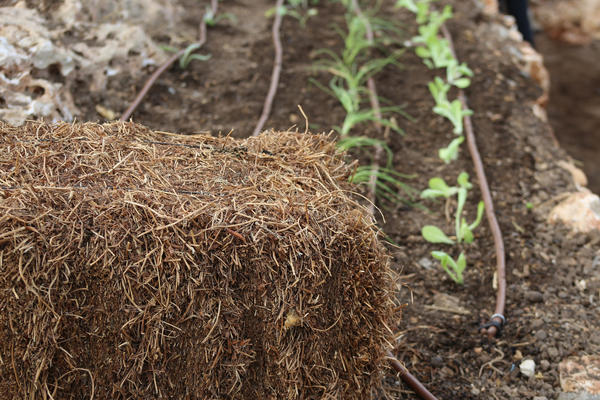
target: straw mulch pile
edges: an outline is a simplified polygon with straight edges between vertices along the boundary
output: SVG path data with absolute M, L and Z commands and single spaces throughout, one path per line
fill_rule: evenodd
M 29 123 L 19 129 L 0 124 L 0 399 L 145 399 L 156 398 L 197 399 L 238 398 L 249 399 L 368 398 L 379 383 L 394 305 L 389 264 L 366 210 L 353 200 L 346 182 L 350 171 L 327 137 L 273 131 L 244 141 L 203 136 L 189 137 L 154 132 L 133 123 L 56 125 Z

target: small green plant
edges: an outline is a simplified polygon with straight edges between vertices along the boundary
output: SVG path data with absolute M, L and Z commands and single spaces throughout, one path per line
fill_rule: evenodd
M 369 184 L 374 173 L 376 177 L 376 195 L 393 203 L 400 201 L 409 204 L 413 204 L 398 193 L 397 187 L 412 200 L 413 200 L 417 191 L 399 179 L 411 179 L 415 176 L 400 173 L 390 168 L 379 168 L 372 166 L 360 166 L 349 179 L 349 183 L 360 184 Z
M 464 136 L 460 136 L 454 139 L 446 148 L 442 148 L 438 150 L 438 154 L 440 159 L 444 161 L 448 165 L 451 161 L 455 161 L 458 158 L 459 148 L 464 140 Z
M 362 105 L 369 92 L 366 86 L 367 80 L 387 66 L 397 63 L 397 58 L 402 52 L 396 52 L 387 57 L 369 59 L 368 52 L 373 46 L 366 38 L 366 27 L 363 19 L 349 13 L 346 18 L 347 32 L 337 29 L 344 41 L 344 47 L 340 56 L 329 49 L 321 49 L 315 53 L 326 56 L 315 64 L 316 70 L 325 71 L 333 75 L 328 88 L 313 80 L 311 81 L 320 88 L 338 99 L 346 112 L 346 116 L 341 127 L 336 128 L 342 137 L 347 136 L 356 125 L 363 122 L 375 122 L 391 129 L 399 133 L 403 133 L 392 120 L 384 117 L 378 118 L 374 109 L 365 109 Z M 400 106 L 381 107 L 380 114 L 397 113 L 404 115 Z
M 282 16 L 290 16 L 296 19 L 302 27 L 306 26 L 306 23 L 310 17 L 318 15 L 318 9 L 309 6 L 318 4 L 318 0 L 311 0 L 310 2 L 306 0 L 286 0 L 288 2 L 279 7 L 274 7 L 267 10 L 265 14 L 269 18 L 273 16 L 277 13 Z
M 469 244 L 473 242 L 474 237 L 472 232 L 480 223 L 484 209 L 484 203 L 480 200 L 477 210 L 477 217 L 473 223 L 468 224 L 466 220 L 462 215 L 468 194 L 468 190 L 472 188 L 472 184 L 468 180 L 469 176 L 466 172 L 462 172 L 457 179 L 458 187 L 449 187 L 442 178 L 432 178 L 429 183 L 429 188 L 421 193 L 421 198 L 449 197 L 457 194 L 457 208 L 455 214 L 455 237 L 457 243 L 465 242 Z M 442 230 L 434 226 L 428 225 L 423 228 L 422 232 L 425 239 L 430 242 L 435 243 L 444 243 L 453 244 L 456 242 L 444 234 Z
M 484 203 L 480 201 L 477 208 L 477 215 L 475 220 L 472 224 L 467 223 L 466 219 L 462 216 L 467 197 L 468 190 L 472 188 L 472 184 L 468 180 L 469 176 L 466 172 L 462 172 L 457 179 L 458 186 L 449 187 L 444 180 L 438 177 L 430 179 L 428 188 L 421 193 L 421 198 L 430 198 L 443 197 L 447 199 L 457 194 L 457 206 L 455 214 L 455 238 L 449 238 L 439 227 L 432 225 L 427 225 L 422 228 L 422 235 L 428 242 L 436 244 L 444 244 L 453 245 L 462 243 L 471 244 L 474 239 L 473 231 L 480 223 L 483 215 L 484 207 Z M 440 260 L 444 269 L 451 277 L 455 281 L 462 284 L 462 272 L 465 268 L 466 264 L 466 257 L 463 251 L 456 261 L 447 253 L 440 251 L 433 251 L 432 256 L 437 259 Z
M 456 261 L 452 257 L 446 253 L 442 251 L 433 251 L 431 254 L 435 259 L 439 260 L 444 270 L 457 284 L 464 284 L 463 273 L 466 267 L 466 255 L 462 251 Z
M 433 81 L 428 83 L 428 87 L 437 105 L 442 103 L 447 102 L 447 94 L 451 87 L 448 83 L 444 82 L 442 78 L 436 76 Z
M 463 109 L 461 101 L 458 99 L 456 99 L 451 102 L 448 101 L 437 104 L 433 109 L 434 112 L 448 119 L 452 123 L 454 127 L 453 132 L 458 135 L 463 134 L 463 120 L 464 116 L 473 114 L 472 110 L 467 109 Z
M 197 43 L 193 43 L 188 45 L 179 59 L 179 65 L 181 69 L 186 69 L 190 63 L 194 60 L 202 61 L 206 61 L 211 58 L 211 54 L 202 55 L 204 54 L 194 54 L 194 52 L 200 48 L 201 44 Z M 169 52 L 175 53 L 179 51 L 177 48 L 170 46 L 161 46 L 162 49 Z
M 327 87 L 315 80 L 310 79 L 316 86 L 337 99 L 345 111 L 345 116 L 341 126 L 335 127 L 340 136 L 338 147 L 341 151 L 369 147 L 375 149 L 374 155 L 385 152 L 387 156 L 386 167 L 382 168 L 378 165 L 360 166 L 350 178 L 350 182 L 357 184 L 369 184 L 376 196 L 395 202 L 409 202 L 399 193 L 403 192 L 414 198 L 415 191 L 402 181 L 408 176 L 395 172 L 391 167 L 393 154 L 385 142 L 370 138 L 351 135 L 356 126 L 366 122 L 372 122 L 398 133 L 403 133 L 392 116 L 388 118 L 390 114 L 395 113 L 405 116 L 400 106 L 379 107 L 378 112 L 372 107 L 364 106 L 372 94 L 367 86 L 368 80 L 387 66 L 397 64 L 397 59 L 402 52 L 396 51 L 385 57 L 374 57 L 371 50 L 380 43 L 392 42 L 384 32 L 396 32 L 395 27 L 386 20 L 374 17 L 370 11 L 361 16 L 357 15 L 351 0 L 340 0 L 348 10 L 345 16 L 346 29 L 334 28 L 343 40 L 343 48 L 339 54 L 327 49 L 318 50 L 316 54 L 322 56 L 315 64 L 315 69 L 333 75 Z M 378 39 L 371 41 L 368 37 L 368 23 L 375 32 Z
M 233 23 L 237 23 L 237 19 L 234 14 L 228 13 L 224 13 L 216 15 L 213 12 L 212 8 L 207 6 L 203 18 L 204 23 L 209 27 L 215 27 L 220 21 L 224 20 L 228 20 Z
M 210 53 L 206 55 L 198 54 L 193 53 L 202 46 L 198 43 L 195 43 L 188 46 L 182 56 L 180 57 L 179 62 L 180 67 L 183 69 L 187 68 L 187 67 L 192 60 L 205 61 L 209 60 L 211 57 Z
M 446 66 L 446 70 L 447 80 L 448 84 L 455 86 L 462 89 L 467 88 L 471 83 L 468 77 L 472 77 L 473 73 L 471 69 L 464 63 L 460 64 L 454 59 Z

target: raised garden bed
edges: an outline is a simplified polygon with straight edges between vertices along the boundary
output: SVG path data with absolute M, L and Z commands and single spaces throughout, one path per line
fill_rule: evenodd
M 553 138 L 551 129 L 534 106 L 544 91 L 522 70 L 519 44 L 499 15 L 488 15 L 472 1 L 451 1 L 455 17 L 447 23 L 460 61 L 465 61 L 474 73 L 470 87 L 466 89 L 477 139 L 505 242 L 508 282 L 506 315 L 508 322 L 499 338 L 491 340 L 478 333 L 479 324 L 488 320 L 495 307 L 494 271 L 495 259 L 492 237 L 485 222 L 475 232 L 476 240 L 468 248 L 468 265 L 464 273 L 464 285 L 457 285 L 429 254 L 439 246 L 427 243 L 420 234 L 423 226 L 431 223 L 451 232 L 454 221 L 446 216 L 444 201 L 427 201 L 411 204 L 378 199 L 378 222 L 389 240 L 394 269 L 401 275 L 400 301 L 406 304 L 394 330 L 397 340 L 391 352 L 440 399 L 505 399 L 542 397 L 555 398 L 567 390 L 559 375 L 567 360 L 599 353 L 600 239 L 598 232 L 574 234 L 566 226 L 549 224 L 547 217 L 553 206 L 577 188 L 569 171 L 560 165 L 569 159 Z M 260 115 L 272 72 L 273 50 L 270 19 L 264 15 L 275 2 L 242 0 L 220 3 L 220 12 L 237 16 L 235 21 L 225 19 L 209 30 L 207 40 L 199 53 L 212 55 L 207 62 L 192 61 L 184 70 L 175 65 L 163 74 L 134 113 L 132 119 L 153 129 L 187 134 L 205 132 L 248 138 Z M 397 114 L 394 121 L 405 134 L 381 131 L 369 123 L 356 126 L 358 134 L 382 140 L 393 150 L 392 166 L 397 172 L 413 176 L 403 180 L 418 192 L 426 188 L 430 177 L 438 176 L 453 184 L 461 170 L 468 172 L 474 184 L 477 180 L 465 147 L 449 166 L 437 158 L 438 149 L 454 139 L 451 123 L 431 112 L 434 102 L 426 86 L 436 75 L 409 49 L 374 77 L 380 96 L 393 105 L 401 105 L 410 119 Z M 307 19 L 304 27 L 294 18 L 284 17 L 281 29 L 283 52 L 282 75 L 267 128 L 304 130 L 304 118 L 296 106 L 301 104 L 313 132 L 328 131 L 344 121 L 345 111 L 338 101 L 308 81 L 312 78 L 326 86 L 331 75 L 312 69 L 322 47 L 340 52 L 344 44 L 331 25 L 345 26 L 343 5 L 319 2 L 317 14 Z M 117 116 L 126 109 L 154 67 L 117 68 L 125 61 L 115 58 L 111 67 L 120 71 L 106 79 L 103 91 L 90 86 L 94 82 L 83 68 L 63 78 L 48 68 L 35 72 L 50 80 L 61 81 L 70 90 L 80 120 L 101 120 L 107 109 Z M 208 2 L 182 0 L 174 3 L 169 15 L 176 22 L 148 35 L 157 43 L 178 44 L 180 48 L 194 40 Z M 400 30 L 390 48 L 401 51 L 402 43 L 417 33 L 413 13 L 396 9 L 390 1 L 378 13 L 394 21 Z M 373 394 L 378 398 L 407 399 L 415 396 L 390 368 L 385 371 L 383 391 Z M 63 1 L 31 5 L 49 21 L 57 21 Z M 466 215 L 474 216 L 481 195 L 475 183 L 466 205 Z M 110 21 L 120 14 L 103 9 L 88 18 L 90 24 Z M 535 374 L 528 378 L 519 372 L 520 361 L 529 358 L 536 362 Z M 351 153 L 363 163 L 371 161 L 370 153 Z M 68 49 L 73 38 L 61 35 L 56 40 Z M 76 36 L 81 28 L 73 26 L 70 34 Z

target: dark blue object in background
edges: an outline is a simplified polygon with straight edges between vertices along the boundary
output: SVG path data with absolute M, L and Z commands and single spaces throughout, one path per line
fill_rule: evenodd
M 518 28 L 522 35 L 524 39 L 534 46 L 534 40 L 528 13 L 528 0 L 505 0 L 504 2 L 505 10 L 507 13 L 515 17 Z

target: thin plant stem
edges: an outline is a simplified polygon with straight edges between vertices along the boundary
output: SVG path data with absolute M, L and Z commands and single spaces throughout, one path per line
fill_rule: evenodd
M 253 132 L 252 136 L 257 136 L 263 128 L 270 114 L 274 98 L 276 94 L 281 72 L 283 52 L 280 36 L 280 29 L 282 21 L 282 14 L 280 10 L 283 5 L 283 0 L 277 0 L 276 5 L 276 9 L 272 31 L 275 52 L 274 61 L 270 85 L 263 107 L 262 113 Z

